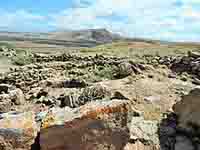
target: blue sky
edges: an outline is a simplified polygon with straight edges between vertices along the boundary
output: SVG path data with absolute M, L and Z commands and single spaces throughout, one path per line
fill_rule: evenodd
M 72 29 L 75 30 L 91 28 L 106 28 L 111 31 L 119 33 L 126 36 L 137 37 L 141 37 L 174 41 L 200 41 L 200 0 L 6 0 L 2 1 L 0 7 L 0 30 L 19 31 L 38 31 L 40 32 L 44 31 L 61 30 L 65 29 L 68 30 Z

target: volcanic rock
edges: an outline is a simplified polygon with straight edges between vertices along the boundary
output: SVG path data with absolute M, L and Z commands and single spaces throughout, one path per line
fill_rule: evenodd
M 65 149 L 76 150 L 80 149 L 83 150 L 121 150 L 125 146 L 129 139 L 129 133 L 126 125 L 130 122 L 129 118 L 131 113 L 131 108 L 128 101 L 123 101 L 115 100 L 113 101 L 99 101 L 91 102 L 79 108 L 75 109 L 71 109 L 67 107 L 63 109 L 53 108 L 47 115 L 43 122 L 40 136 L 40 140 L 41 150 L 67 150 Z

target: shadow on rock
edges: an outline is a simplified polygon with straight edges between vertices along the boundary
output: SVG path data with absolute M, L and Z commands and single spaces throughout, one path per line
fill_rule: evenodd
M 39 140 L 40 142 L 40 135 L 39 133 L 35 140 L 34 144 L 31 145 L 31 150 L 41 150 L 40 144 Z

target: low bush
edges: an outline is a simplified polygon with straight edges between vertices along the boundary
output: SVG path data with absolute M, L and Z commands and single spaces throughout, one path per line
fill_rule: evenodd
M 14 57 L 12 59 L 13 64 L 16 65 L 22 66 L 25 65 L 30 64 L 34 62 L 34 59 L 32 55 L 30 54 L 32 53 L 26 52 L 24 53 L 19 53 Z

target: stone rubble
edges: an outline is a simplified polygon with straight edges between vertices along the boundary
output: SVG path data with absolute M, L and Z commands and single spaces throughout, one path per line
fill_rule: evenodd
M 43 150 L 109 150 L 200 150 L 200 140 L 199 136 L 200 132 L 199 110 L 200 102 L 200 89 L 197 88 L 193 90 L 174 105 L 173 111 L 162 117 L 161 120 L 149 120 L 143 117 L 143 112 L 139 112 L 134 107 L 134 103 L 125 95 L 120 91 L 112 92 L 109 87 L 102 84 L 90 82 L 85 76 L 96 70 L 100 71 L 106 67 L 113 68 L 112 76 L 115 80 L 128 77 L 128 76 L 140 74 L 146 69 L 145 64 L 134 63 L 126 58 L 110 57 L 105 57 L 100 55 L 83 57 L 64 54 L 52 56 L 46 55 L 34 54 L 35 63 L 10 70 L 12 71 L 0 75 L 0 150 L 37 150 L 39 146 Z M 166 57 L 155 57 L 145 56 L 147 63 L 153 65 L 159 64 L 168 66 L 172 70 L 172 74 L 167 75 L 170 79 L 177 78 L 177 74 L 183 75 L 181 79 L 186 82 L 187 74 L 191 75 L 193 83 L 200 84 L 200 53 L 189 52 L 187 56 L 181 57 L 174 57 L 170 56 Z M 156 104 L 161 98 L 153 95 L 144 97 L 144 102 L 151 104 Z M 149 74 L 150 79 L 155 77 Z M 28 108 L 32 109 L 27 112 Z

